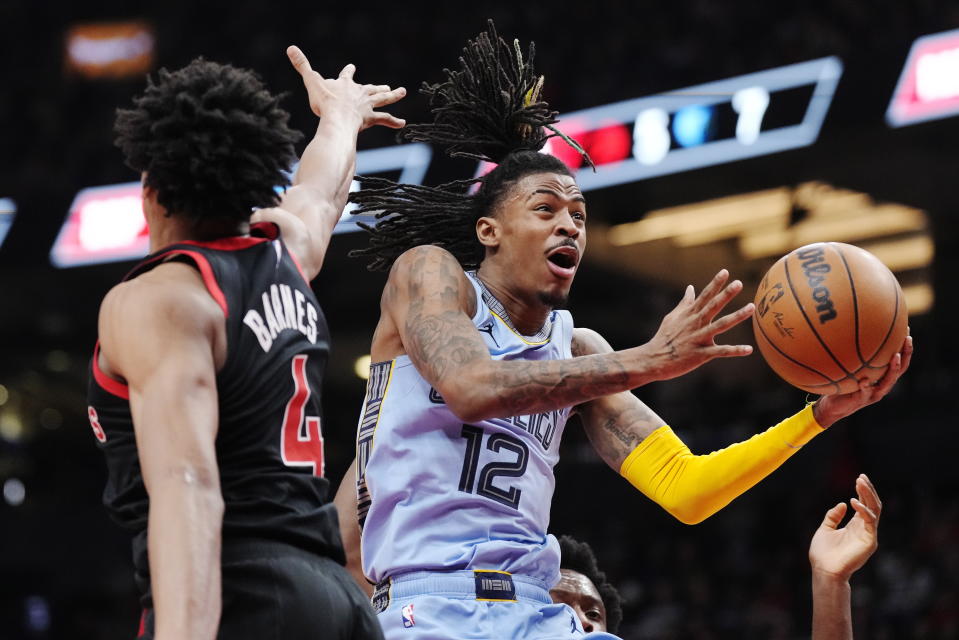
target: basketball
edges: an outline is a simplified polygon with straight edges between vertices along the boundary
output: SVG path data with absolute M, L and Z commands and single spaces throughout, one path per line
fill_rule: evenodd
M 787 382 L 803 390 L 822 395 L 855 391 L 861 380 L 876 381 L 883 375 L 892 357 L 900 349 L 907 332 L 907 312 L 902 291 L 894 275 L 878 258 L 863 249 L 843 243 L 823 242 L 800 247 L 778 260 L 761 280 L 755 299 L 756 311 L 753 317 L 753 329 L 759 349 L 769 366 Z

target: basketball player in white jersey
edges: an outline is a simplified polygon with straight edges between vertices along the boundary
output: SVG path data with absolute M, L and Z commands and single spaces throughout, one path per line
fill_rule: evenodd
M 594 331 L 575 327 L 569 312 L 562 309 L 586 245 L 586 202 L 570 171 L 557 158 L 539 152 L 556 115 L 538 97 L 543 81 L 532 73 L 532 48 L 525 58 L 517 42 L 512 48 L 491 32 L 468 44 L 457 72 L 447 72 L 447 82 L 424 88 L 434 108 L 435 122 L 407 127 L 409 138 L 447 144 L 451 153 L 498 163 L 471 194 L 461 182 L 434 188 L 369 179 L 355 199 L 359 212 L 383 212 L 363 255 L 374 257 L 372 268 L 391 268 L 371 349 L 371 373 L 357 437 L 357 460 L 336 498 L 343 523 L 358 509 L 363 574 L 377 586 L 373 600 L 387 639 L 552 639 L 584 636 L 573 609 L 552 602 L 548 590 L 559 580 L 559 547 L 547 530 L 559 444 L 568 416 L 577 412 L 598 455 L 639 489 L 685 523 L 700 522 L 759 481 L 834 421 L 884 396 L 909 363 L 909 339 L 879 384 L 845 396 L 827 396 L 754 438 L 706 456 L 694 456 L 657 415 L 629 391 L 650 382 L 678 377 L 714 358 L 749 355 L 750 346 L 716 344 L 715 337 L 752 316 L 753 304 L 716 318 L 743 286 L 722 270 L 698 296 L 691 286 L 648 344 L 616 352 Z M 349 540 L 357 529 L 341 526 Z

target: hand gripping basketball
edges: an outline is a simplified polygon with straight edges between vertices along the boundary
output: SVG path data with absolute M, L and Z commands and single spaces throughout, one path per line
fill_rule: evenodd
M 813 407 L 814 415 L 817 421 L 823 428 L 827 428 L 837 421 L 867 406 L 879 401 L 889 393 L 897 381 L 908 369 L 913 353 L 913 339 L 908 333 L 907 327 L 907 334 L 898 352 L 894 354 L 883 376 L 873 384 L 866 380 L 860 381 L 859 389 L 848 393 L 826 395 L 819 398 Z
M 750 345 L 725 345 L 715 343 L 716 337 L 751 317 L 755 307 L 750 303 L 735 311 L 716 319 L 716 315 L 742 290 L 743 285 L 738 279 L 726 285 L 730 273 L 723 268 L 697 297 L 692 285 L 688 286 L 682 299 L 675 309 L 665 316 L 657 332 L 648 344 L 659 363 L 655 367 L 657 379 L 663 380 L 677 377 L 695 369 L 714 358 L 746 356 L 753 352 Z

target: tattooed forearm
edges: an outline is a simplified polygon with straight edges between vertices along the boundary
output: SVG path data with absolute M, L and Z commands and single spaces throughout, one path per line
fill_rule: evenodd
M 500 401 L 502 416 L 537 412 L 572 406 L 605 395 L 630 388 L 630 375 L 613 354 L 588 356 L 566 360 L 536 362 L 520 361 L 499 363 L 490 373 L 485 382 L 491 386 Z
M 594 353 L 566 360 L 536 361 L 493 361 L 485 344 L 465 311 L 474 303 L 473 290 L 458 264 L 448 253 L 432 247 L 411 251 L 404 259 L 407 283 L 403 311 L 403 347 L 420 373 L 443 394 L 449 406 L 465 420 L 524 415 L 573 406 L 589 400 L 629 389 L 640 384 L 635 366 L 627 366 L 636 356 L 622 352 Z M 576 343 L 576 354 L 585 354 L 592 346 Z
M 585 430 L 593 446 L 604 460 L 617 471 L 625 459 L 652 431 L 666 424 L 663 420 L 631 393 L 625 392 L 589 403 L 580 410 Z
M 630 388 L 630 376 L 615 354 L 597 355 L 568 360 L 493 362 L 488 351 L 472 325 L 461 312 L 447 312 L 431 315 L 420 314 L 411 308 L 406 327 L 408 353 L 424 377 L 441 387 L 456 389 L 480 407 L 481 413 L 502 417 L 541 412 L 575 405 L 588 400 Z

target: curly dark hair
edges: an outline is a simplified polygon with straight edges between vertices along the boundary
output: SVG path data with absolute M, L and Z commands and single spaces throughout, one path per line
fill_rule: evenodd
M 617 634 L 623 616 L 621 596 L 615 587 L 608 581 L 605 573 L 599 570 L 597 560 L 593 551 L 589 544 L 578 540 L 568 535 L 564 535 L 558 538 L 561 551 L 561 568 L 584 575 L 596 586 L 605 607 L 607 616 L 607 628 L 610 633 Z
M 255 207 L 275 206 L 280 199 L 275 187 L 289 184 L 288 172 L 296 158 L 294 144 L 302 135 L 288 127 L 289 114 L 279 106 L 280 96 L 271 95 L 255 72 L 198 58 L 177 71 L 160 70 L 156 81 L 149 77 L 145 91 L 134 99 L 132 109 L 118 109 L 114 128 L 116 145 L 123 151 L 128 166 L 146 174 L 145 184 L 156 189 L 158 202 L 171 214 L 182 214 L 196 220 L 219 219 L 247 220 Z
M 369 270 L 388 270 L 398 256 L 416 245 L 431 244 L 443 247 L 452 253 L 464 268 L 476 268 L 486 254 L 475 233 L 475 223 L 481 216 L 493 214 L 501 199 L 520 178 L 537 173 L 557 173 L 572 176 L 570 169 L 556 157 L 538 152 L 551 137 L 560 137 L 591 161 L 579 145 L 554 127 L 556 115 L 540 97 L 544 80 L 533 71 L 535 47 L 531 42 L 525 57 L 518 41 L 508 46 L 489 20 L 489 28 L 465 46 L 458 71 L 444 70 L 446 81 L 432 85 L 426 83 L 420 91 L 430 97 L 433 122 L 409 125 L 403 134 L 408 140 L 434 143 L 445 147 L 449 155 L 499 163 L 490 173 L 478 179 L 456 181 L 435 187 L 399 184 L 389 180 L 360 177 L 363 189 L 350 195 L 355 214 L 374 214 L 379 222 L 373 227 L 360 224 L 370 235 L 369 247 L 351 252 L 350 256 L 370 258 Z M 480 187 L 473 195 L 469 188 L 478 182 Z

